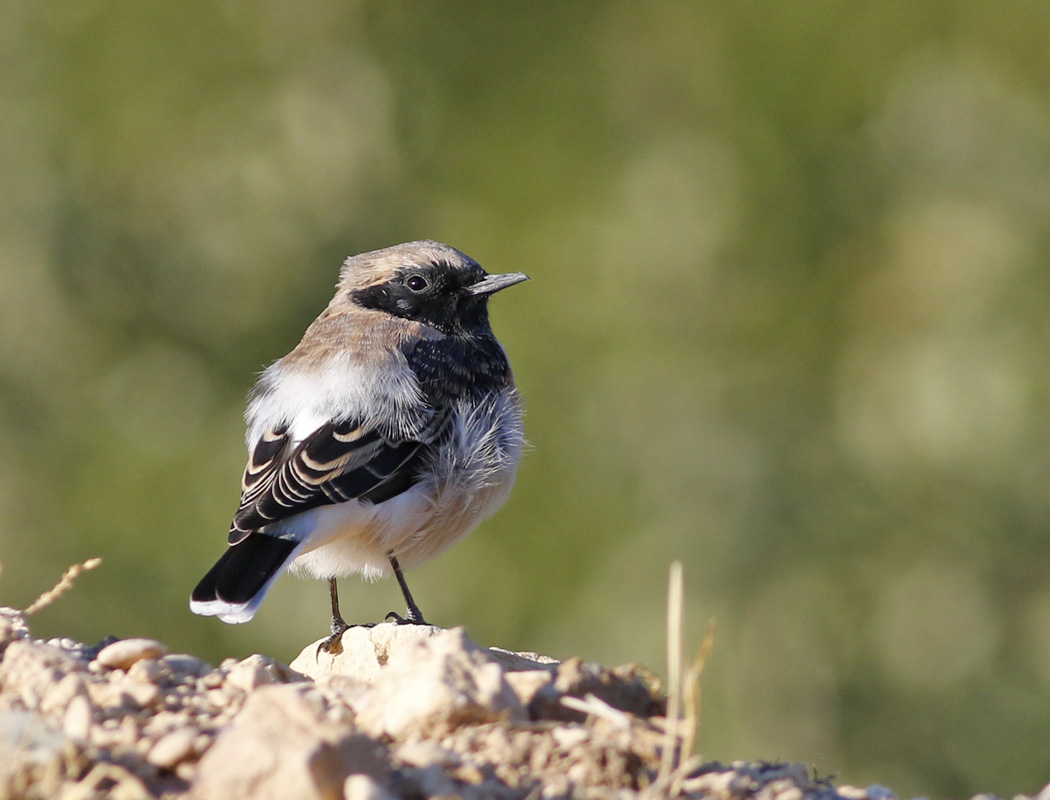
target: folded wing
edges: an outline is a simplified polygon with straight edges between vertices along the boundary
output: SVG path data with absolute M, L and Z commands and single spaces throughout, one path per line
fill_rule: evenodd
M 420 437 L 393 441 L 374 427 L 356 420 L 330 421 L 298 443 L 293 443 L 284 425 L 266 431 L 253 448 L 244 473 L 240 506 L 234 517 L 229 535 L 229 544 L 236 544 L 253 532 L 271 523 L 319 506 L 355 500 L 377 503 L 402 493 L 420 479 L 420 467 L 433 441 L 439 436 L 445 420 L 439 415 Z

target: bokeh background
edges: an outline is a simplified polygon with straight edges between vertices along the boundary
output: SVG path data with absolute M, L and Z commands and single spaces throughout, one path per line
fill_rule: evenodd
M 882 782 L 903 796 L 1034 793 L 1050 779 L 1050 8 L 1041 2 L 870 2 L 459 3 L 65 0 L 4 3 L 0 53 L 0 601 L 24 607 L 71 563 L 100 555 L 105 563 L 32 622 L 38 636 L 150 635 L 214 661 L 259 651 L 287 660 L 327 629 L 325 585 L 283 578 L 252 625 L 236 628 L 188 614 L 187 593 L 222 550 L 244 460 L 242 405 L 258 370 L 291 348 L 327 299 L 346 255 L 424 236 L 455 244 L 494 272 L 524 270 L 533 280 L 495 299 L 492 314 L 527 399 L 530 449 L 508 507 L 465 542 L 409 576 L 427 617 L 489 644 L 665 670 L 665 592 L 670 561 L 685 563 L 687 650 L 696 651 L 709 618 L 718 618 L 715 646 L 703 678 L 702 752 L 713 759 L 798 759 L 850 783 Z M 344 612 L 363 622 L 402 606 L 395 584 L 343 581 Z

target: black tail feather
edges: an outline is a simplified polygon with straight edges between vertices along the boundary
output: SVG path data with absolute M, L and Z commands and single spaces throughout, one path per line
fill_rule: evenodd
M 192 591 L 191 601 L 203 603 L 217 600 L 237 605 L 249 602 L 284 565 L 297 546 L 297 542 L 257 533 L 248 536 L 236 545 L 232 544 Z

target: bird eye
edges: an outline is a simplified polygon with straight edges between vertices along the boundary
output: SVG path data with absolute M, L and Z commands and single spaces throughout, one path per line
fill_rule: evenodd
M 420 292 L 425 290 L 429 285 L 427 279 L 420 275 L 412 275 L 405 281 L 408 288 L 415 292 Z

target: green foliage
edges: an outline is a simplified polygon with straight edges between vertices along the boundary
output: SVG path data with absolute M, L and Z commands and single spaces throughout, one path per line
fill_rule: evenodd
M 423 236 L 449 241 L 495 272 L 526 271 L 533 281 L 496 299 L 492 314 L 527 401 L 530 450 L 507 508 L 459 547 L 409 576 L 427 617 L 490 644 L 662 668 L 665 576 L 671 559 L 685 562 L 687 623 L 695 649 L 711 615 L 720 625 L 706 673 L 700 747 L 710 758 L 794 758 L 853 783 L 884 782 L 903 795 L 1034 794 L 1045 781 L 1050 699 L 1050 350 L 1050 191 L 1050 5 L 1017 2 L 841 3 L 480 3 L 141 4 L 90 2 L 6 5 L 0 43 L 0 435 L 0 600 L 24 606 L 73 562 L 100 555 L 105 563 L 34 620 L 34 631 L 96 640 L 107 634 L 154 636 L 214 661 L 259 650 L 286 659 L 326 631 L 326 587 L 283 578 L 252 625 L 235 629 L 188 614 L 188 591 L 222 550 L 244 456 L 240 413 L 255 371 L 287 351 L 328 298 L 341 260 L 353 253 Z M 343 582 L 347 619 L 374 620 L 400 604 L 395 586 Z

